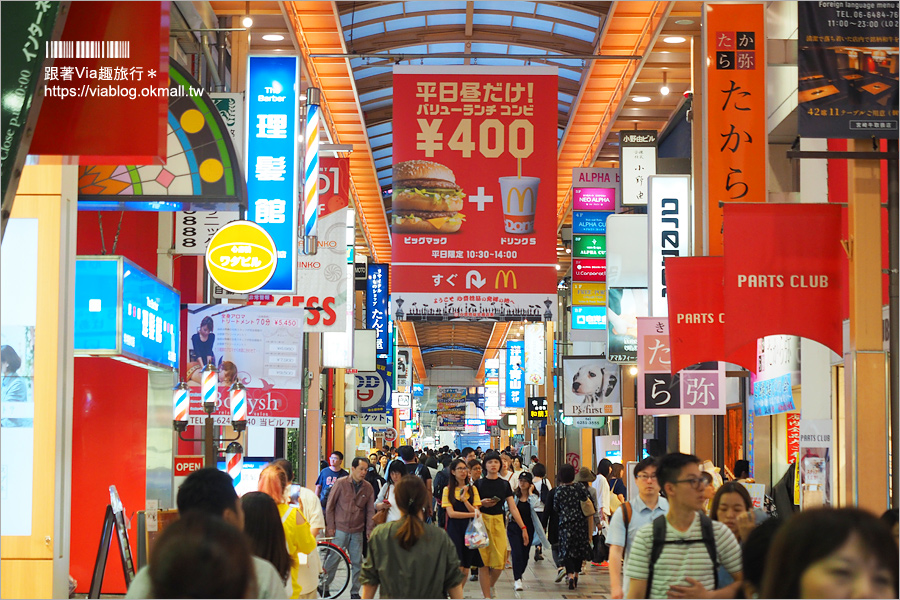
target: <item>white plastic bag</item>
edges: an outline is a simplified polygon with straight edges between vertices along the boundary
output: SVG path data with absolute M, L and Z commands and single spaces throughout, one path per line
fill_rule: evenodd
M 486 528 L 480 512 L 476 512 L 476 514 L 467 527 L 464 538 L 466 546 L 471 549 L 477 549 L 484 548 L 489 546 L 489 540 Z

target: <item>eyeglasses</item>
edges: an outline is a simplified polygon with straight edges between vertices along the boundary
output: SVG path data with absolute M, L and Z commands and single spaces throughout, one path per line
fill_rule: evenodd
M 705 488 L 709 483 L 703 478 L 687 478 L 689 479 L 677 480 L 673 483 L 688 483 L 693 489 L 697 490 L 701 490 Z
M 466 471 L 469 469 L 466 467 L 462 466 L 456 468 L 455 471 Z
M 651 474 L 642 473 L 638 475 L 637 474 L 636 478 L 644 481 L 654 480 L 658 479 L 656 474 L 649 475 Z

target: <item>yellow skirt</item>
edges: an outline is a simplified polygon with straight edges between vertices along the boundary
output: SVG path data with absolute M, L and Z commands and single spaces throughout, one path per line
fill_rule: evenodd
M 479 549 L 484 566 L 497 569 L 502 569 L 505 567 L 508 544 L 504 515 L 491 515 L 482 513 L 483 520 L 487 531 L 490 542 L 488 547 Z

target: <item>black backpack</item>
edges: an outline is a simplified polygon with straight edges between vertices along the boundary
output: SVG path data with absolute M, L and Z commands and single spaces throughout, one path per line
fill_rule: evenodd
M 699 513 L 702 536 L 699 540 L 693 539 L 666 541 L 666 516 L 662 515 L 653 520 L 653 535 L 646 591 L 646 597 L 650 598 L 651 594 L 654 566 L 661 555 L 665 544 L 680 544 L 678 545 L 701 543 L 705 545 L 713 565 L 714 581 L 714 589 L 718 589 L 719 581 L 718 571 L 719 565 L 712 521 L 709 517 L 701 512 Z

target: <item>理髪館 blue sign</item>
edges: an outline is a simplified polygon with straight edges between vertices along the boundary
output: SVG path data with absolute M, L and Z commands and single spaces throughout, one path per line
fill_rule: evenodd
M 247 123 L 245 172 L 247 179 L 248 205 L 248 219 L 263 227 L 274 241 L 277 252 L 277 264 L 273 276 L 259 291 L 283 293 L 293 293 L 296 289 L 298 234 L 298 133 L 298 59 L 294 56 L 251 56 L 249 60 L 247 94 Z

